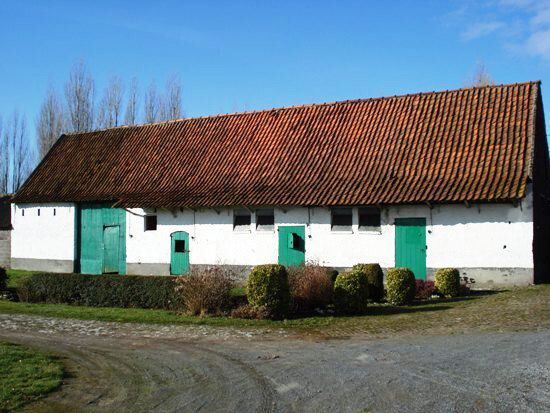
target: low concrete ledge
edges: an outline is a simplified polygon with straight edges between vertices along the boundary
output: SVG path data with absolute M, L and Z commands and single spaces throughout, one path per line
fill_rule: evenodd
M 72 273 L 74 270 L 74 264 L 73 260 L 65 260 L 43 259 L 19 258 L 11 257 L 11 268 L 16 269 L 34 271 L 54 272 L 63 273 Z
M 128 275 L 170 275 L 170 264 L 162 263 L 126 263 L 126 271 Z
M 533 268 L 497 268 L 481 267 L 479 268 L 458 268 L 462 278 L 467 277 L 473 289 L 474 288 L 479 289 L 504 288 L 516 286 L 524 286 L 533 284 Z M 170 275 L 170 264 L 136 263 L 127 263 L 127 273 L 135 275 Z M 238 281 L 245 281 L 254 266 L 250 265 L 221 265 L 226 267 L 234 272 Z M 437 268 L 427 268 L 427 279 L 431 281 Z M 216 264 L 192 264 L 190 268 L 208 268 Z M 351 269 L 344 267 L 336 267 L 335 269 L 340 272 Z M 388 268 L 383 268 L 385 273 Z

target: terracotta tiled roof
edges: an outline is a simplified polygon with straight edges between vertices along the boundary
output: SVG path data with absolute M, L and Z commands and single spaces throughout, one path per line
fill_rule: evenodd
M 513 200 L 524 197 L 531 169 L 536 103 L 540 88 L 538 82 L 525 83 L 283 108 L 246 113 L 187 119 L 156 124 L 117 128 L 65 136 L 61 138 L 16 196 L 15 202 L 82 201 L 117 201 L 123 206 L 203 207 L 249 205 L 369 205 L 432 202 L 491 201 Z

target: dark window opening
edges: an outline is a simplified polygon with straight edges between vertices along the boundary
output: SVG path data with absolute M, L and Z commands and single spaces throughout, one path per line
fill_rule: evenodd
M 37 215 L 40 216 L 40 209 L 37 210 Z
M 379 232 L 381 229 L 381 214 L 379 208 L 359 208 L 359 231 L 368 231 Z
M 262 231 L 274 231 L 274 213 L 273 209 L 262 209 L 256 211 L 256 229 Z
M 352 208 L 336 208 L 331 210 L 331 231 L 352 231 Z
M 22 216 L 26 215 L 25 214 L 25 210 L 23 208 L 22 210 Z
M 54 207 L 53 211 L 53 215 L 56 216 L 56 210 Z
M 175 252 L 182 253 L 186 252 L 185 249 L 185 240 L 176 240 L 175 243 Z
M 250 229 L 251 219 L 251 215 L 249 211 L 245 210 L 235 210 L 234 213 L 234 230 L 239 231 L 249 231 Z
M 145 231 L 153 231 L 157 230 L 157 216 L 155 215 L 146 215 L 145 218 Z

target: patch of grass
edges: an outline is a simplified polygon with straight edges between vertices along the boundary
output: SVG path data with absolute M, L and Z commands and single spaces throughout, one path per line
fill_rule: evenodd
M 232 296 L 237 297 L 246 296 L 246 291 L 244 286 L 239 286 L 231 289 L 231 292 L 230 292 Z
M 18 345 L 0 342 L 0 411 L 5 411 L 15 409 L 44 395 L 58 388 L 61 384 L 63 376 L 63 369 L 61 363 L 52 357 L 32 349 Z
M 250 320 L 234 319 L 227 317 L 210 317 L 188 316 L 165 310 L 160 310 L 129 308 L 96 307 L 78 306 L 59 304 L 35 304 L 0 300 L 0 313 L 11 314 L 29 314 L 46 316 L 51 317 L 106 321 L 131 323 L 164 324 L 203 325 L 236 327 L 261 326 L 265 326 L 271 323 L 267 320 Z
M 16 287 L 19 280 L 32 276 L 33 274 L 37 274 L 41 272 L 39 272 L 23 270 L 7 269 L 6 272 L 8 276 L 8 288 L 14 288 Z

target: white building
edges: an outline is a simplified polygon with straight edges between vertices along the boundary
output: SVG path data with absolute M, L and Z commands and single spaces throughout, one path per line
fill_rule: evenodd
M 184 274 L 191 266 L 219 264 L 232 266 L 243 275 L 254 265 L 278 262 L 291 266 L 308 260 L 339 269 L 361 262 L 379 262 L 383 267 L 406 266 L 414 270 L 416 278 L 429 278 L 438 267 L 456 267 L 479 285 L 515 285 L 549 281 L 550 263 L 545 249 L 549 244 L 549 177 L 548 152 L 539 82 L 276 109 L 256 112 L 173 121 L 159 124 L 120 128 L 63 136 L 14 198 L 12 209 L 11 263 L 14 268 L 67 272 L 139 274 Z

